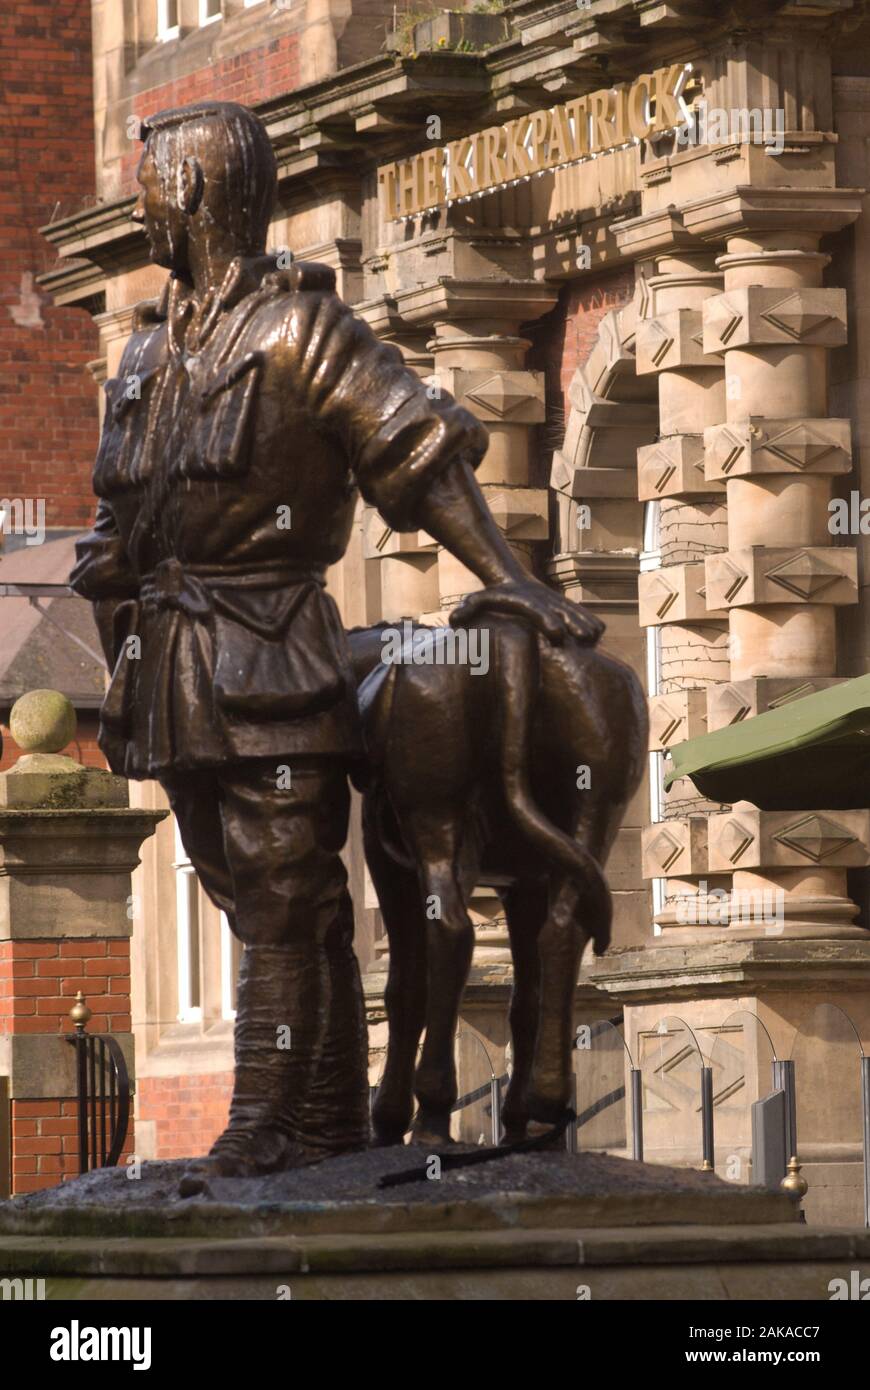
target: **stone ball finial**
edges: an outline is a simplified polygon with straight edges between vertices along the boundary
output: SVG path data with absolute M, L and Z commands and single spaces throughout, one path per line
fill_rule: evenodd
M 11 710 L 9 726 L 13 738 L 24 753 L 58 753 L 70 743 L 75 736 L 77 724 L 75 710 L 69 699 L 60 692 L 48 689 L 42 689 L 29 692 L 17 700 Z

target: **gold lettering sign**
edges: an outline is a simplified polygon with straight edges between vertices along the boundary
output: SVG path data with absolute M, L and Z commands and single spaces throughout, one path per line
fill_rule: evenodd
M 691 66 L 679 63 L 639 76 L 634 83 L 603 89 L 547 110 L 540 110 L 442 146 L 434 146 L 415 156 L 380 167 L 379 179 L 388 220 L 415 215 L 506 186 L 521 179 L 622 148 L 684 124 L 687 112 L 679 99 Z

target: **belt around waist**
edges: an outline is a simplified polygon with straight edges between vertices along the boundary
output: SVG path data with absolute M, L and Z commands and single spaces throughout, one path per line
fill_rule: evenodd
M 160 607 L 176 607 L 195 617 L 205 616 L 211 609 L 210 592 L 225 589 L 270 590 L 304 582 L 325 586 L 327 567 L 310 564 L 296 564 L 234 570 L 225 566 L 184 565 L 178 560 L 165 560 L 140 581 L 140 602 Z

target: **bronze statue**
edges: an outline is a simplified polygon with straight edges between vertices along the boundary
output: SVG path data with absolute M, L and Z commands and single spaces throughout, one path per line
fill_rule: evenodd
M 153 260 L 171 272 L 161 301 L 139 306 L 117 378 L 108 382 L 106 419 L 93 477 L 99 504 L 94 531 L 80 544 L 72 586 L 92 601 L 112 677 L 101 714 L 101 745 L 113 770 L 131 778 L 158 778 L 166 789 L 187 851 L 205 888 L 246 947 L 239 979 L 234 1090 L 227 1129 L 186 1179 L 184 1191 L 200 1190 L 210 1174 L 249 1175 L 307 1162 L 367 1143 L 366 1031 L 346 876 L 340 858 L 348 821 L 347 770 L 363 751 L 346 635 L 324 586 L 325 568 L 342 558 L 351 530 L 357 487 L 395 529 L 426 529 L 488 586 L 462 606 L 465 622 L 484 610 L 512 616 L 553 642 L 597 640 L 602 624 L 524 573 L 491 517 L 472 473 L 488 446 L 484 427 L 447 397 L 431 401 L 419 379 L 336 297 L 330 269 L 263 253 L 276 190 L 276 164 L 265 129 L 252 113 L 234 104 L 211 102 L 159 113 L 144 123 L 136 218 L 147 232 Z
M 387 929 L 390 951 L 386 1004 L 389 1028 L 387 1061 L 372 1113 L 378 1143 L 399 1143 L 411 1124 L 414 1093 L 418 1103 L 413 1136 L 427 1145 L 448 1143 L 451 1109 L 458 1096 L 453 1039 L 475 939 L 466 904 L 476 884 L 492 884 L 504 901 L 514 968 L 510 1021 L 514 1063 L 502 1113 L 508 1143 L 523 1141 L 529 1122 L 558 1126 L 570 1103 L 573 1002 L 581 955 L 590 938 L 599 954 L 610 942 L 611 898 L 602 870 L 627 804 L 640 783 L 647 755 L 647 712 L 642 686 L 629 666 L 571 637 L 558 647 L 510 619 L 489 619 L 488 671 L 476 672 L 466 664 L 420 660 L 408 648 L 421 634 L 416 629 L 395 665 L 376 660 L 377 630 L 351 634 L 369 762 L 363 816 L 366 855 Z M 414 1073 L 422 1028 L 426 1039 Z

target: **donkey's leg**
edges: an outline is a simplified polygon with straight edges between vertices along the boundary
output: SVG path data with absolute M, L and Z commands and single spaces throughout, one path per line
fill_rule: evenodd
M 410 1126 L 414 1107 L 413 1090 L 415 1060 L 425 1017 L 426 999 L 426 951 L 424 910 L 416 873 L 397 864 L 386 853 L 368 815 L 364 813 L 363 832 L 366 859 L 377 894 L 389 942 L 389 964 L 385 1000 L 388 1028 L 387 1056 L 372 1113 L 375 1141 L 379 1145 L 401 1143 Z
M 502 1112 L 506 1141 L 515 1142 L 524 1137 L 528 1121 L 528 1092 L 532 1070 L 539 1013 L 540 970 L 538 946 L 539 933 L 547 915 L 547 884 L 516 883 L 503 895 L 513 962 L 513 985 L 509 1015 L 512 1043 L 513 1065 Z
M 459 837 L 455 813 L 448 811 L 437 819 L 430 815 L 416 828 L 415 845 L 421 869 L 421 887 L 426 907 L 427 961 L 428 990 L 425 1039 L 414 1085 L 420 1109 L 413 1129 L 416 1143 L 449 1143 L 450 1114 L 458 1094 L 454 1047 L 460 1002 L 473 954 L 474 933 L 460 886 L 457 854 Z
M 535 1120 L 546 1123 L 557 1123 L 569 1104 L 571 1095 L 574 994 L 584 949 L 593 934 L 592 923 L 584 923 L 589 901 L 585 884 L 577 877 L 560 871 L 552 880 L 548 915 L 538 937 L 540 965 L 540 1016 L 529 1096 L 529 1115 Z M 589 800 L 576 818 L 574 836 L 602 867 L 620 821 L 622 805 L 608 805 L 606 796 L 599 796 L 602 804 Z

